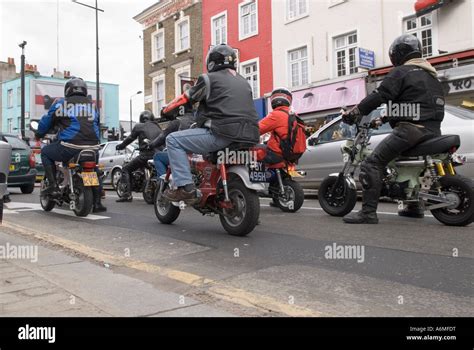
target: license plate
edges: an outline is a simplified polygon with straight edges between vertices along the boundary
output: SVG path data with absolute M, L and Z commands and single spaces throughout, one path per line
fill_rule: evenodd
M 84 186 L 88 187 L 93 186 L 99 186 L 99 180 L 96 173 L 94 172 L 83 172 L 81 175 L 83 182 Z
M 15 165 L 11 164 L 9 167 L 9 171 L 15 171 Z
M 249 166 L 249 180 L 252 182 L 266 182 L 266 175 L 265 166 L 263 162 L 257 162 L 251 166 Z

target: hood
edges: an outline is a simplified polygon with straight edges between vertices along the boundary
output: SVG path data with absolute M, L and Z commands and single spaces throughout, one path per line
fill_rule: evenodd
M 435 68 L 425 59 L 421 58 L 413 58 L 404 63 L 404 65 L 414 65 L 419 67 L 425 70 L 436 78 L 437 78 L 437 72 Z

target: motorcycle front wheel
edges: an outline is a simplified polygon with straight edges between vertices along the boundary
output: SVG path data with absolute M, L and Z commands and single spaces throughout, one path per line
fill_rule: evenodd
M 171 224 L 179 217 L 180 213 L 180 208 L 174 205 L 168 200 L 162 196 L 162 194 L 166 188 L 160 189 L 158 184 L 156 191 L 154 191 L 154 197 L 153 201 L 155 213 L 156 216 L 159 221 L 164 224 Z
M 330 215 L 340 217 L 344 216 L 352 211 L 356 204 L 357 200 L 357 191 L 349 187 L 349 186 L 345 180 L 337 182 L 338 178 L 337 176 L 329 176 L 323 180 L 318 191 L 318 200 L 323 210 Z
M 221 223 L 225 230 L 231 235 L 240 236 L 244 236 L 250 233 L 254 229 L 258 222 L 260 209 L 260 201 L 257 193 L 247 188 L 240 179 L 234 179 L 228 182 L 228 189 L 230 201 L 232 202 L 232 209 L 223 209 L 224 213 L 219 215 Z
M 148 179 L 145 184 L 142 194 L 144 199 L 147 204 L 154 204 L 154 199 L 157 185 L 156 184 L 156 180 L 150 179 Z
M 432 215 L 439 221 L 444 224 L 450 226 L 464 226 L 468 225 L 474 221 L 474 181 L 463 176 L 457 175 L 452 176 L 445 176 L 440 179 L 442 193 L 445 193 L 446 197 L 454 202 L 453 206 L 431 210 Z

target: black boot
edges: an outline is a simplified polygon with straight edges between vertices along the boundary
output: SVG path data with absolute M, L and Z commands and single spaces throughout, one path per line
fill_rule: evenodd
M 3 203 L 10 203 L 11 201 L 9 194 L 5 194 L 3 198 Z
M 354 212 L 344 216 L 343 220 L 345 223 L 356 224 L 378 224 L 378 218 L 376 213 L 376 209 L 378 205 L 378 202 L 380 190 L 377 188 L 371 188 L 363 190 L 363 199 L 362 209 L 358 212 Z
M 102 205 L 101 200 L 101 192 L 99 188 L 100 187 L 94 187 L 92 188 L 93 196 L 93 213 L 105 212 L 107 209 L 106 207 Z
M 59 191 L 60 193 L 56 180 L 56 170 L 54 166 L 50 165 L 45 165 L 44 168 L 45 175 L 44 175 L 46 180 L 45 183 L 46 183 L 46 187 L 39 193 L 42 195 L 50 195 L 51 197 L 55 197 L 59 196 Z
M 398 215 L 404 217 L 419 218 L 423 218 L 424 216 L 424 209 L 422 203 L 418 202 L 419 203 L 410 203 L 402 210 L 398 211 Z
M 124 202 L 132 202 L 133 198 L 130 190 L 131 186 L 129 174 L 125 168 L 123 169 L 122 170 L 122 174 L 119 184 L 118 182 L 118 186 L 121 186 L 122 194 L 119 199 L 115 201 L 119 203 Z

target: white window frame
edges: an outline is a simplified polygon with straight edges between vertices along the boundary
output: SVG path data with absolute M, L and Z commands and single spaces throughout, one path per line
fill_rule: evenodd
M 175 22 L 175 50 L 174 54 L 178 54 L 182 52 L 187 51 L 191 49 L 191 34 L 190 21 L 190 17 L 189 15 L 181 18 Z M 188 47 L 183 48 L 180 45 L 181 42 L 179 26 L 183 23 L 185 22 L 189 23 L 188 24 Z
M 228 41 L 228 31 L 227 10 L 225 10 L 211 17 L 210 21 L 211 31 L 211 45 L 217 45 L 221 44 L 221 42 L 217 43 L 216 41 L 215 32 L 214 21 L 221 18 L 222 17 L 224 17 L 225 28 L 226 30 L 225 37 L 225 41 L 222 43 L 227 43 Z
M 328 0 L 328 8 L 330 8 L 341 4 L 347 2 L 347 0 Z
M 20 135 L 21 135 L 21 116 L 19 117 L 17 117 L 17 134 Z M 26 124 L 25 127 L 26 129 Z
M 252 87 L 252 91 L 255 96 L 252 98 L 256 99 L 260 98 L 260 82 L 261 84 L 260 77 L 260 72 L 259 57 L 252 59 L 241 62 L 239 66 L 240 68 L 240 74 L 246 79 L 247 79 L 247 75 L 245 75 L 244 67 L 250 65 L 256 64 L 257 72 L 256 70 L 257 78 L 257 90 L 254 92 Z M 254 74 L 253 72 L 252 75 Z
M 7 90 L 7 108 L 13 108 L 13 88 Z
M 185 72 L 187 77 L 191 78 L 191 64 L 190 60 L 188 60 L 175 65 L 171 67 L 174 68 L 175 72 L 174 76 L 175 84 L 175 97 L 181 95 L 180 88 L 181 90 L 181 78 L 180 76 Z
M 7 121 L 7 132 L 11 134 L 13 133 L 13 118 L 8 118 Z
M 426 58 L 432 57 L 438 55 L 438 36 L 437 27 L 438 29 L 437 20 L 437 16 L 432 12 L 428 13 L 428 14 L 418 17 L 417 18 L 415 14 L 403 17 L 402 22 L 402 34 L 411 34 L 416 33 L 418 38 L 423 45 L 422 41 L 421 32 L 427 29 L 431 29 L 432 41 L 432 50 L 431 55 L 427 56 L 424 55 L 423 57 Z M 422 27 L 421 24 L 421 18 L 428 15 L 432 16 L 431 17 L 431 25 Z M 408 30 L 406 28 L 406 21 L 415 19 L 417 25 L 416 29 Z
M 18 86 L 17 89 L 17 106 L 21 106 L 21 86 Z
M 259 31 L 259 21 L 258 4 L 258 0 L 250 0 L 239 3 L 238 8 L 238 12 L 239 34 L 239 41 L 241 41 L 254 36 L 258 35 Z M 242 7 L 252 4 L 250 3 L 255 3 L 255 8 L 256 8 L 255 12 L 256 18 L 256 27 L 255 32 L 251 32 L 245 36 L 242 32 L 243 28 L 241 11 Z
M 356 55 L 354 58 L 355 67 L 356 71 L 351 73 L 350 71 L 349 56 L 349 50 L 353 48 L 355 49 L 354 54 L 357 55 L 357 49 L 359 46 L 359 39 L 360 39 L 358 30 L 352 30 L 354 31 L 349 31 L 342 34 L 332 35 L 332 57 L 333 73 L 333 77 L 341 77 L 348 76 L 353 74 L 357 74 L 359 72 L 359 68 L 357 66 L 357 60 Z M 341 51 L 345 51 L 345 60 L 344 64 L 345 66 L 345 73 L 347 74 L 342 75 L 338 75 L 338 71 L 337 52 Z M 343 47 L 336 48 L 336 40 L 342 37 L 346 38 L 345 39 L 345 43 Z M 350 44 L 348 42 L 348 37 L 355 34 L 357 36 L 357 40 L 355 44 L 354 43 Z
M 310 47 L 311 47 L 309 43 L 304 43 L 293 48 L 286 50 L 286 62 L 287 78 L 288 86 L 291 90 L 308 85 L 310 83 L 311 79 L 310 56 Z M 303 49 L 306 48 L 307 52 L 306 61 L 307 59 L 307 82 L 303 84 L 303 78 L 302 80 L 303 75 L 301 74 L 299 84 L 292 86 L 292 80 L 291 63 L 294 62 L 290 60 L 290 54 L 291 52 Z M 302 62 L 302 59 L 299 59 L 298 62 Z M 301 70 L 301 64 L 300 67 Z
M 158 91 L 156 87 L 156 84 L 160 81 L 164 82 L 163 83 L 163 105 L 167 104 L 166 103 L 166 79 L 164 71 L 160 74 L 158 74 L 152 78 L 152 94 L 153 98 L 152 103 L 153 112 L 155 115 L 159 115 L 161 110 L 161 106 L 159 106 L 157 102 L 158 100 Z
M 151 58 L 152 56 L 152 62 L 150 63 L 154 63 L 159 62 L 165 60 L 165 36 L 165 32 L 164 28 L 162 28 L 157 30 L 151 34 L 151 47 L 152 53 Z M 157 57 L 157 50 L 155 37 L 158 35 L 162 35 L 163 37 L 163 56 L 161 57 Z
M 286 23 L 290 23 L 306 17 L 309 16 L 309 8 L 310 4 L 309 0 L 304 0 L 305 2 L 306 11 L 301 13 L 299 13 L 300 5 L 299 7 L 300 2 L 299 1 L 301 0 L 294 0 L 296 1 L 297 13 L 292 17 L 290 17 L 290 1 L 293 1 L 291 0 L 285 0 L 285 21 Z

